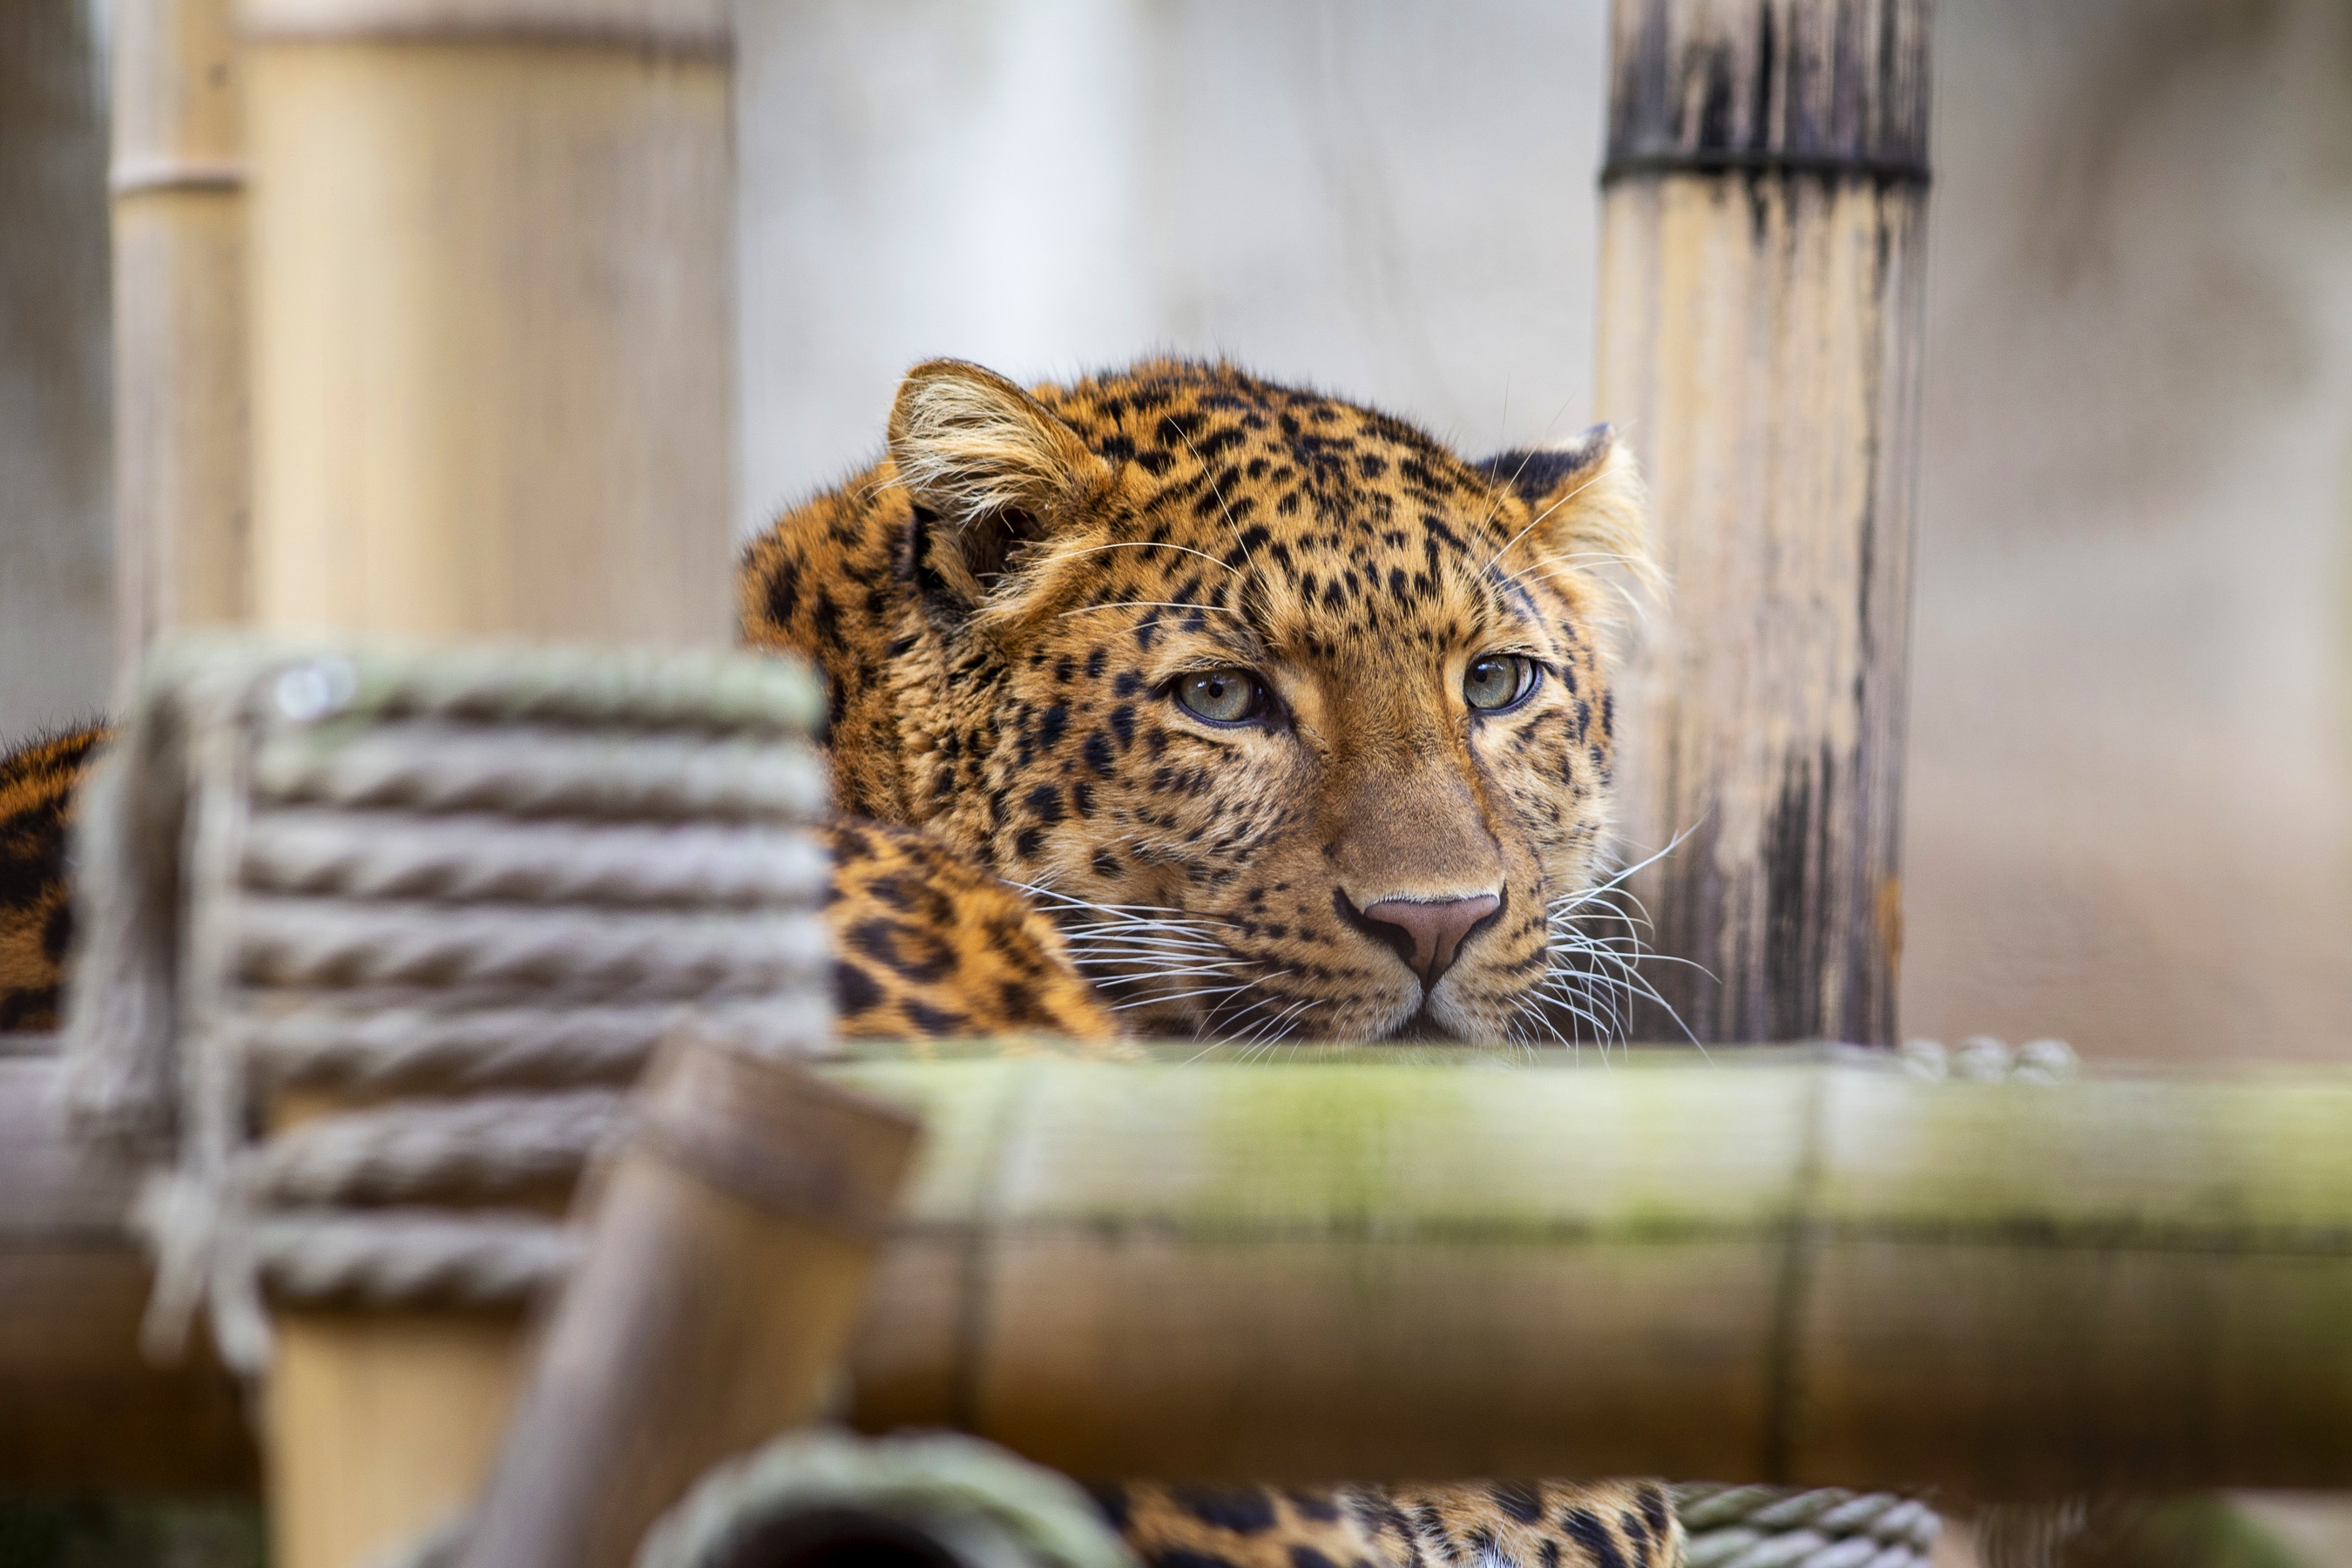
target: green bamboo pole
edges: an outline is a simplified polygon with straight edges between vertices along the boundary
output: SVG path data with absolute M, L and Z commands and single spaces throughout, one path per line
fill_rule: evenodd
M 1891 1068 L 1648 1061 L 1604 1068 L 1590 1058 L 1509 1070 L 1390 1061 L 1126 1067 L 1052 1061 L 875 1062 L 844 1069 L 849 1081 L 920 1106 L 929 1149 L 901 1234 L 878 1275 L 855 1362 L 861 1425 L 957 1425 L 1077 1473 L 1293 1478 L 1639 1473 L 1860 1486 L 1937 1482 L 1984 1496 L 2029 1497 L 2053 1489 L 2229 1485 L 2327 1487 L 2352 1483 L 2352 1073 L 2032 1084 L 1927 1083 Z
M 1274 1479 L 1623 1474 L 1874 1486 L 1941 1483 L 1948 1497 L 2025 1499 L 2062 1490 L 2352 1486 L 2352 1069 L 2100 1078 L 2067 1084 L 1921 1082 L 1891 1067 L 1828 1066 L 1777 1053 L 1570 1060 L 1424 1051 L 1267 1063 L 864 1059 L 829 1070 L 923 1112 L 924 1151 L 869 1290 L 851 1359 L 858 1425 L 961 1426 L 1078 1474 Z M 62 1131 L 29 1110 L 47 1079 L 0 1079 L 0 1170 L 19 1199 L 0 1228 L 16 1246 L 133 1257 L 129 1237 L 90 1228 L 89 1173 L 73 1174 Z M 77 1333 L 73 1302 L 32 1293 L 0 1341 L 0 1390 Z M 163 1373 L 140 1384 L 131 1336 L 121 1331 L 109 1385 L 114 1420 L 181 1395 Z M 483 1398 L 504 1399 L 495 1370 L 481 1372 Z

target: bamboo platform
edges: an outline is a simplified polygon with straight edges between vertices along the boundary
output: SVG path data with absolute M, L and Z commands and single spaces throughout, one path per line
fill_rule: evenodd
M 910 1200 L 887 1247 L 852 1353 L 858 1426 L 956 1425 L 1079 1473 L 1247 1477 L 1646 1473 L 1868 1486 L 1932 1482 L 1983 1498 L 2083 1488 L 2344 1487 L 2352 1472 L 2352 1072 L 2097 1077 L 2072 1084 L 1923 1082 L 1895 1069 L 1765 1054 L 1638 1053 L 1631 1061 L 1359 1050 L 1245 1065 L 1219 1058 L 1129 1066 L 1002 1058 L 865 1059 L 832 1069 L 844 1080 L 919 1107 L 929 1128 Z M 13 1322 L 0 1379 L 0 1432 L 32 1430 L 30 1401 L 46 1398 L 43 1453 L 0 1447 L 6 1479 L 129 1480 L 114 1422 L 173 1423 L 186 1479 L 244 1472 L 198 1373 L 142 1373 L 127 1331 L 113 1359 L 71 1371 L 110 1398 L 72 1424 L 33 1347 L 91 1342 L 92 1299 L 47 1294 Z M 7 1182 L 47 1211 L 12 1216 L 10 1268 L 70 1237 L 85 1260 L 110 1254 L 89 1222 L 89 1174 L 20 1184 L 72 1158 L 26 1110 L 47 1064 L 16 1060 L 5 1077 Z M 160 1444 L 129 1447 L 152 1484 Z

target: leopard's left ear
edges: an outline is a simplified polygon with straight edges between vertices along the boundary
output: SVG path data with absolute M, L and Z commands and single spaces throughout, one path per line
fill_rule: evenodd
M 889 426 L 888 447 L 898 481 L 908 491 L 916 510 L 916 569 L 919 588 L 935 616 L 960 621 L 992 598 L 1018 592 L 1008 583 L 1035 553 L 1029 548 L 1081 528 L 1116 485 L 1113 470 L 1065 420 L 1010 380 L 967 361 L 934 360 L 914 367 L 899 388 Z
M 1503 451 L 1472 465 L 1490 479 L 1516 493 L 1530 509 L 1531 518 L 1526 538 L 1537 549 L 1580 571 L 1617 565 L 1654 594 L 1663 594 L 1666 583 L 1650 546 L 1645 490 L 1633 455 L 1616 438 L 1612 426 L 1600 424 L 1557 446 Z

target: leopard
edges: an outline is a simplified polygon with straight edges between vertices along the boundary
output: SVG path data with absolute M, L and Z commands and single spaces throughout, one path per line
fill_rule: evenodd
M 1622 949 L 1585 929 L 1607 900 L 1616 700 L 1608 674 L 1626 584 L 1656 585 L 1636 467 L 1605 426 L 1551 448 L 1513 449 L 1473 464 L 1404 419 L 1217 364 L 1157 360 L 1068 385 L 1025 389 L 977 365 L 944 360 L 916 366 L 899 387 L 881 461 L 783 518 L 749 548 L 738 582 L 746 641 L 812 658 L 829 678 L 828 734 L 839 809 L 935 833 L 1056 918 L 1072 959 L 1129 1033 L 1273 1046 L 1291 1038 L 1554 1042 L 1612 1026 L 1633 978 Z
M 835 815 L 817 826 L 835 862 L 827 904 L 839 1032 L 850 1038 L 1056 1040 L 1076 1054 L 1119 1055 L 1134 1040 L 1562 1042 L 1610 1031 L 1629 979 L 1621 951 L 1580 928 L 1611 889 L 1615 637 L 1628 603 L 1659 590 L 1635 464 L 1608 427 L 1472 461 L 1400 416 L 1220 363 L 1151 358 L 1122 370 L 1029 388 L 966 361 L 926 361 L 901 381 L 877 461 L 782 515 L 745 548 L 737 578 L 741 642 L 811 661 L 824 675 Z M 1160 1568 L 1403 1568 L 1448 1563 L 1673 1568 L 1681 1529 L 1656 1482 L 1478 1481 L 1317 1487 L 1113 1482 L 1094 1495 L 1141 1561 Z M 98 725 L 43 737 L 0 760 L 0 1028 L 54 1028 L 72 920 L 67 847 L 78 787 L 107 733 Z

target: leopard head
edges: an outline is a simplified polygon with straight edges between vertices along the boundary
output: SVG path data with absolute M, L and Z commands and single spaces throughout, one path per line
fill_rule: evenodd
M 901 385 L 889 430 L 889 466 L 911 507 L 902 566 L 916 591 L 899 694 L 912 811 L 1054 908 L 1082 965 L 1139 1033 L 1236 1039 L 1559 1038 L 1608 1032 L 1621 975 L 1580 922 L 1604 878 L 1613 725 L 1604 650 L 1619 571 L 1654 584 L 1634 466 L 1603 427 L 1568 446 L 1469 463 L 1401 419 L 1219 366 L 1159 361 L 1067 387 L 1026 391 L 980 367 L 945 360 L 919 366 Z

